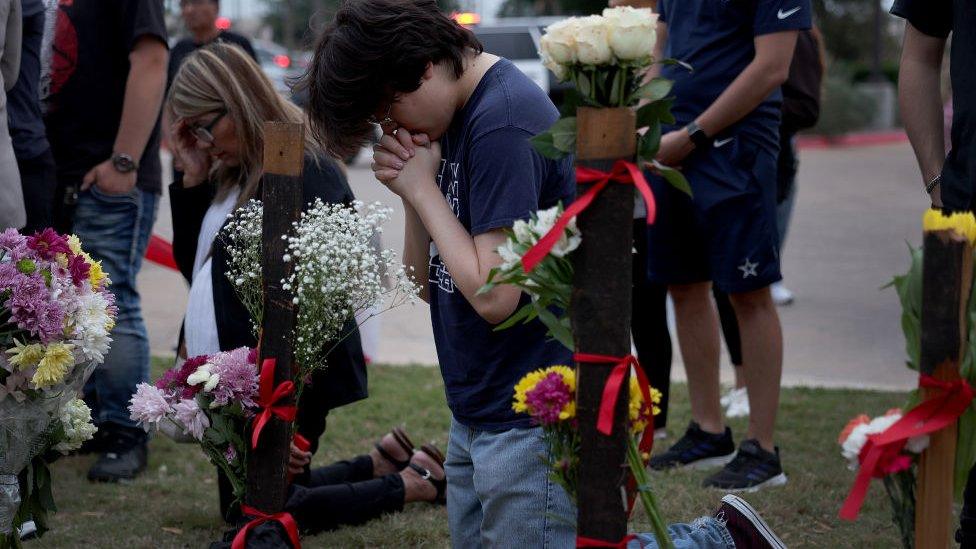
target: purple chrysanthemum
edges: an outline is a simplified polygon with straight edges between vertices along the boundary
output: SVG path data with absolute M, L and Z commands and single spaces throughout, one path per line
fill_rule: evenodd
M 231 402 L 239 402 L 244 409 L 256 407 L 255 399 L 258 389 L 258 375 L 255 367 L 248 359 L 250 349 L 243 347 L 230 351 L 221 353 L 210 358 L 211 373 L 219 376 L 219 382 L 212 392 L 214 398 L 212 406 L 224 406 Z
M 137 390 L 130 400 L 129 410 L 131 419 L 143 423 L 148 430 L 149 425 L 153 423 L 157 423 L 173 410 L 160 390 L 148 384 L 142 383 L 137 386 Z
M 21 255 L 24 253 L 26 245 L 26 238 L 15 229 L 10 228 L 0 233 L 0 247 L 16 255 Z
M 42 276 L 36 274 L 28 276 L 24 275 L 17 279 L 10 297 L 5 305 L 11 311 L 11 322 L 15 323 L 21 328 L 40 338 L 44 344 L 63 337 L 64 319 L 64 311 L 60 304 L 50 299 L 50 293 Z
M 45 228 L 44 230 L 27 237 L 27 247 L 35 251 L 40 258 L 46 260 L 53 260 L 57 253 L 72 254 L 66 238 L 60 235 L 51 228 Z
M 198 440 L 202 440 L 205 429 L 210 426 L 209 420 L 204 412 L 200 408 L 195 399 L 184 399 L 173 406 L 174 414 L 177 420 L 184 428 L 184 432 L 191 435 Z
M 570 387 L 565 383 L 561 375 L 556 372 L 551 372 L 547 376 L 537 383 L 535 387 L 526 393 L 526 403 L 532 413 L 533 418 L 542 425 L 548 425 L 556 423 L 560 420 L 560 414 L 564 408 L 572 399 Z
M 238 455 L 236 449 L 233 444 L 230 444 L 225 451 L 224 456 L 228 463 L 233 463 L 237 459 Z

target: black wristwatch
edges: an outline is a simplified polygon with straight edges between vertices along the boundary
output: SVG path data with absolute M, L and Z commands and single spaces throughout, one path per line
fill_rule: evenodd
M 690 139 L 695 146 L 695 147 L 700 149 L 707 148 L 713 141 L 696 122 L 693 121 L 686 126 L 685 129 L 689 135 Z
M 130 155 L 123 153 L 114 153 L 111 158 L 111 162 L 115 170 L 122 174 L 132 172 L 138 169 L 138 164 Z

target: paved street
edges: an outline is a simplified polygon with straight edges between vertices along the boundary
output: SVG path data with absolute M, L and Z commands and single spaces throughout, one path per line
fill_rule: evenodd
M 802 151 L 799 190 L 794 219 L 784 256 L 784 272 L 787 286 L 797 294 L 795 305 L 780 309 L 786 341 L 784 379 L 789 385 L 845 386 L 902 389 L 912 386 L 916 377 L 904 367 L 904 346 L 900 328 L 900 307 L 894 290 L 879 290 L 893 275 L 908 268 L 907 242 L 917 244 L 921 238 L 921 216 L 927 201 L 922 193 L 910 147 L 904 144 L 850 149 Z M 154 355 L 172 354 L 186 300 L 186 287 L 179 274 L 148 263 L 143 269 L 139 282 Z M 375 361 L 396 364 L 436 364 L 428 312 L 424 305 L 395 310 L 379 319 Z M 402 213 L 398 199 L 373 179 L 363 158 L 348 171 L 356 196 L 365 201 L 379 200 L 397 210 L 384 232 L 384 244 L 399 249 L 402 244 Z M 168 202 L 163 200 L 155 232 L 168 239 L 172 234 Z M 677 352 L 674 379 L 685 377 Z M 723 364 L 723 378 L 731 379 L 731 367 Z

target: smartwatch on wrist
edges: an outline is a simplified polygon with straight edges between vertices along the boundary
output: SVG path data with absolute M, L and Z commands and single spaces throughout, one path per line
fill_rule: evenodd
M 712 140 L 696 122 L 693 121 L 684 127 L 695 147 L 700 149 L 708 147 L 712 142 Z
M 130 155 L 123 153 L 114 153 L 111 158 L 111 162 L 115 170 L 124 174 L 132 172 L 138 169 L 138 164 Z

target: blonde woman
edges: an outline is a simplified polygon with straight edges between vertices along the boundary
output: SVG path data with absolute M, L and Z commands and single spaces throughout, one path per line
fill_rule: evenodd
M 304 122 L 304 113 L 278 95 L 257 64 L 238 47 L 217 43 L 189 55 L 174 77 L 166 103 L 172 126 L 175 158 L 184 174 L 170 186 L 176 260 L 191 287 L 183 329 L 182 354 L 193 357 L 256 344 L 247 313 L 226 277 L 227 254 L 215 237 L 232 211 L 249 199 L 260 199 L 264 139 L 263 126 L 265 121 Z M 443 479 L 445 475 L 434 450 L 414 453 L 408 438 L 398 431 L 384 436 L 373 453 L 308 473 L 311 454 L 293 447 L 289 470 L 297 475 L 289 506 L 303 530 L 329 529 L 341 524 L 362 522 L 382 513 L 400 510 L 406 501 L 437 499 L 438 486 L 422 478 Z M 352 333 L 328 357 L 329 368 L 315 375 L 302 395 L 297 420 L 298 432 L 315 447 L 325 428 L 325 418 L 329 410 L 367 397 L 365 362 L 355 324 L 347 326 Z M 303 204 L 319 198 L 328 203 L 352 203 L 354 196 L 338 164 L 309 139 L 303 174 Z M 226 482 L 221 483 L 221 511 L 227 519 L 231 496 Z

